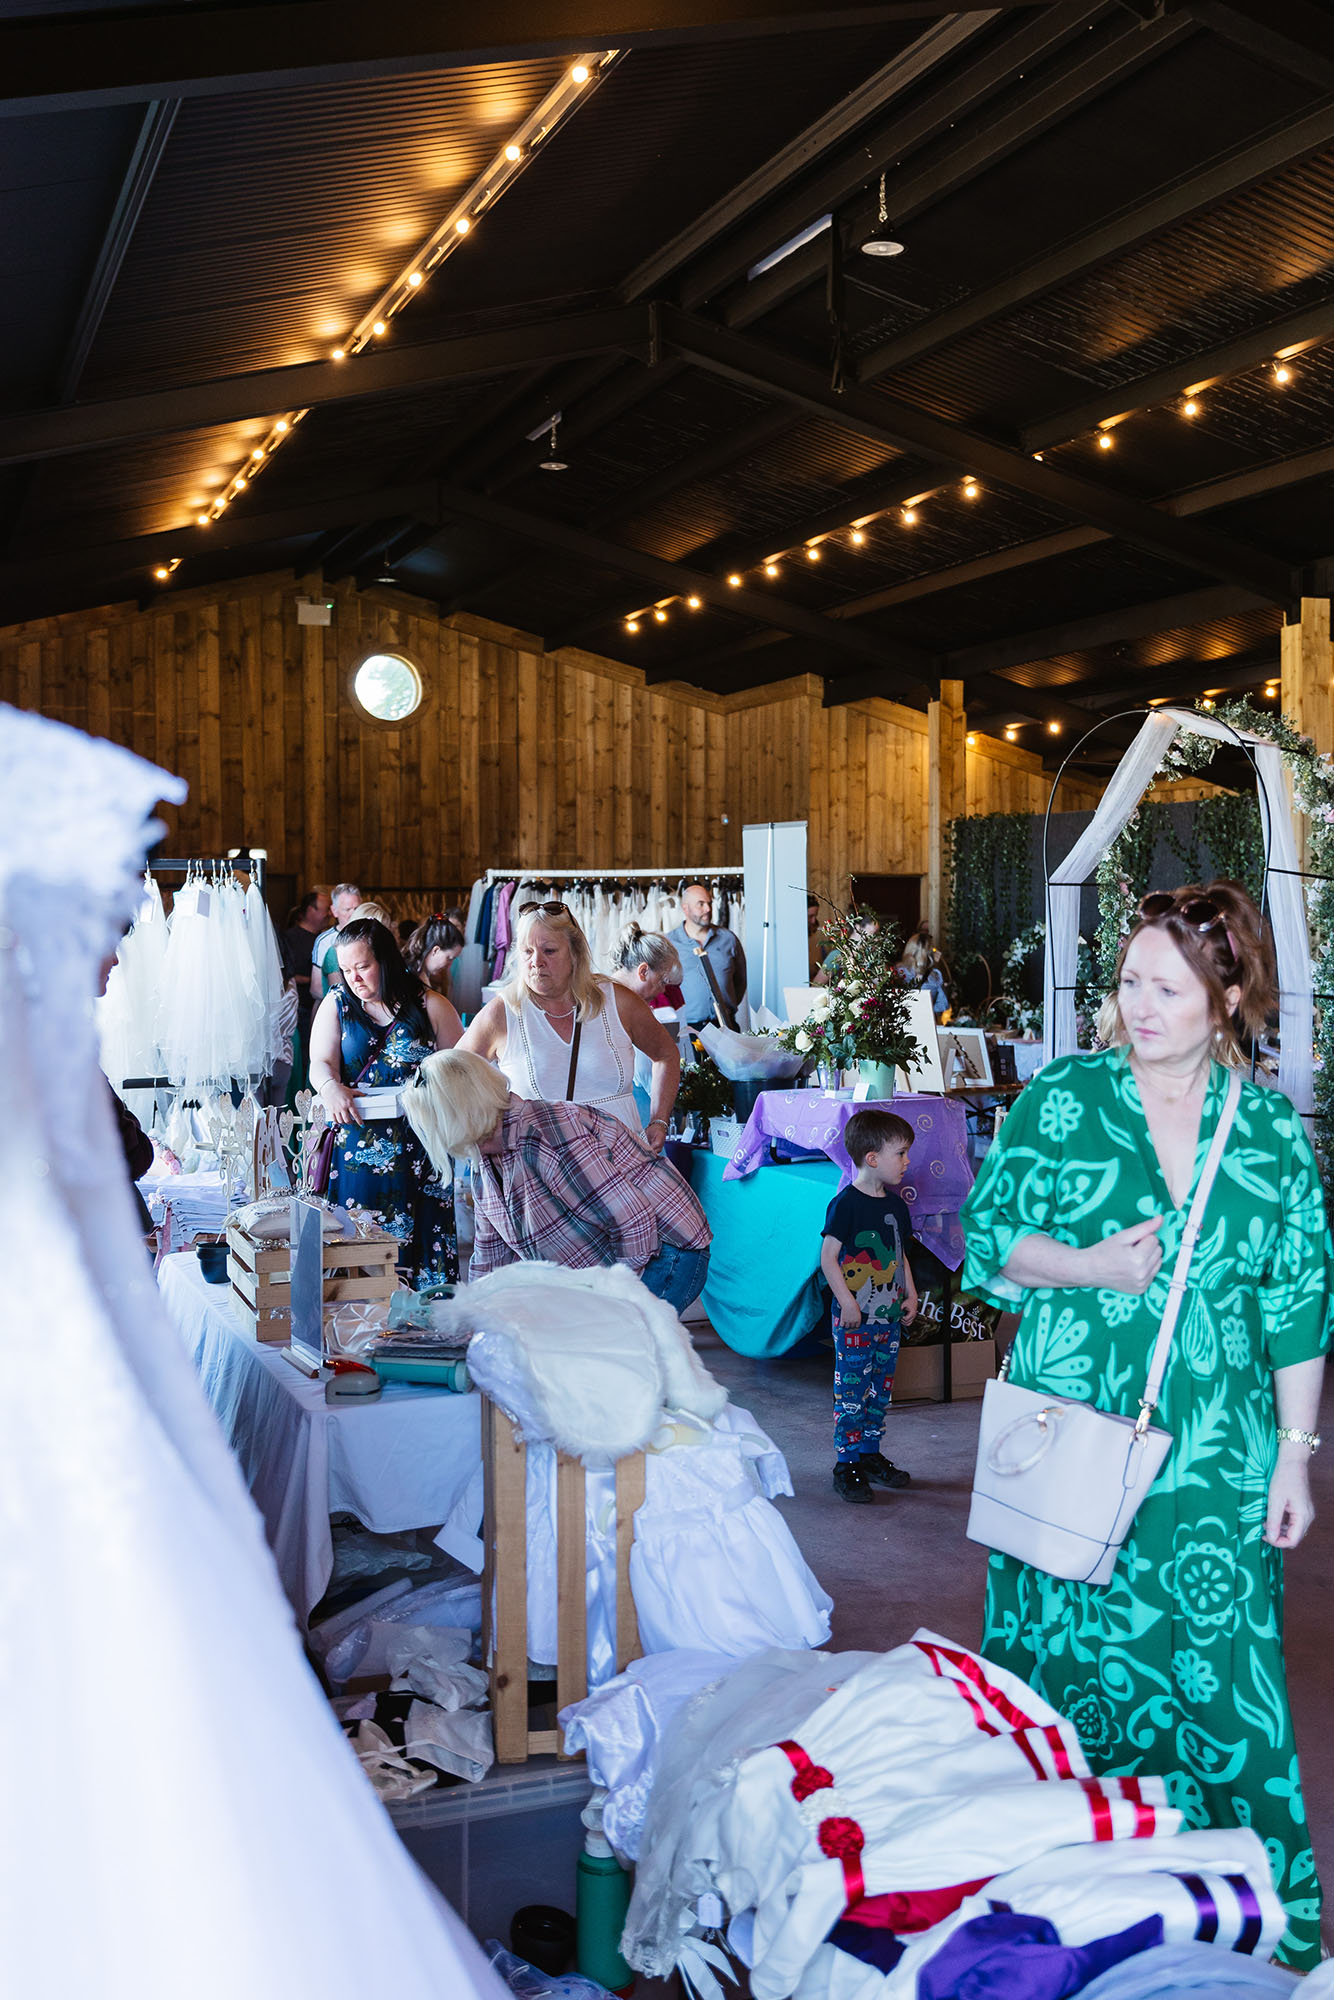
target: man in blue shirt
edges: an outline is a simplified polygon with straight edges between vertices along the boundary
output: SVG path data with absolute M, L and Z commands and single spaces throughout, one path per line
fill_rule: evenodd
M 713 900 L 711 890 L 701 883 L 688 884 L 681 897 L 685 921 L 666 934 L 676 947 L 682 964 L 681 984 L 686 1022 L 693 1028 L 716 1021 L 714 989 L 704 968 L 706 959 L 723 1008 L 724 1025 L 735 1026 L 735 1013 L 746 992 L 746 967 L 744 950 L 738 937 L 729 929 L 713 926 Z

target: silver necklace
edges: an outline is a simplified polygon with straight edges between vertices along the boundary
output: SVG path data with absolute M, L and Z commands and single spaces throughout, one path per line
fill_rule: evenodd
M 571 1018 L 577 1010 L 577 1004 L 569 1009 L 560 1011 L 548 1009 L 534 998 L 534 1003 L 547 1019 Z

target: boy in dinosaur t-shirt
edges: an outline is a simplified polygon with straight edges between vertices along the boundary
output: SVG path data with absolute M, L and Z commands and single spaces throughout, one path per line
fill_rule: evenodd
M 903 1326 L 915 1319 L 918 1301 L 906 1250 L 913 1236 L 908 1208 L 895 1190 L 904 1179 L 913 1133 L 906 1121 L 891 1112 L 868 1110 L 853 1114 L 842 1136 L 856 1171 L 854 1181 L 832 1201 L 824 1222 L 820 1269 L 833 1295 L 831 1319 L 835 1354 L 834 1390 L 836 1463 L 832 1483 L 842 1499 L 863 1504 L 872 1501 L 871 1482 L 892 1488 L 907 1487 L 910 1476 L 882 1456 L 880 1445 Z

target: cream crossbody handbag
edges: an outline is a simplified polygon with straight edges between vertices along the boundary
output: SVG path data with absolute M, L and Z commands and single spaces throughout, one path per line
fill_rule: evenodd
M 967 1537 L 1061 1579 L 1105 1586 L 1110 1581 L 1117 1556 L 1141 1502 L 1162 1467 L 1172 1444 L 1171 1434 L 1149 1421 L 1159 1397 L 1196 1242 L 1240 1097 L 1240 1077 L 1234 1072 L 1187 1218 L 1136 1419 L 1111 1414 L 1086 1403 L 1022 1388 L 1003 1378 L 986 1383 Z

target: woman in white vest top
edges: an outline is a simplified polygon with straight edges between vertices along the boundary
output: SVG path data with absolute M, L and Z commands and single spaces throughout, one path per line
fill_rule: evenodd
M 496 1063 L 515 1095 L 526 1099 L 587 1104 L 618 1118 L 660 1151 L 679 1084 L 679 1052 L 671 1036 L 637 995 L 593 973 L 588 941 L 564 904 L 544 903 L 525 910 L 516 923 L 509 981 L 471 1023 L 459 1046 Z M 633 1094 L 636 1049 L 651 1065 L 650 1118 L 643 1126 Z

